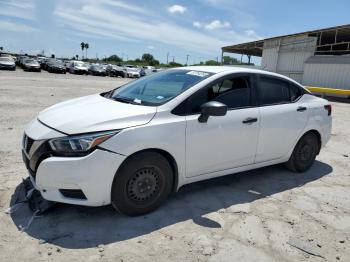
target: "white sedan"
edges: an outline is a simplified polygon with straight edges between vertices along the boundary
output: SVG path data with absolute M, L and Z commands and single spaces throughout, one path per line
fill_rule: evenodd
M 284 76 L 259 70 L 231 67 L 184 67 L 160 72 L 126 84 L 109 92 L 78 98 L 55 105 L 43 111 L 25 129 L 22 152 L 32 183 L 46 200 L 89 206 L 113 205 L 118 211 L 128 215 L 140 215 L 156 209 L 172 192 L 189 183 L 281 163 L 294 172 L 304 172 L 310 168 L 320 150 L 330 139 L 332 119 L 331 106 L 327 100 L 312 95 L 298 83 Z
M 140 69 L 132 67 L 133 68 L 129 67 L 126 67 L 126 73 L 127 77 L 132 78 L 139 78 L 140 76 Z

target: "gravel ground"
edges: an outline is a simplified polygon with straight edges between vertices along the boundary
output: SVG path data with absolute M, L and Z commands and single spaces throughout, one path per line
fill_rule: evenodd
M 22 178 L 26 177 L 27 173 L 21 159 L 20 143 L 24 126 L 43 109 L 58 102 L 72 98 L 104 91 L 120 85 L 129 80 L 118 78 L 48 74 L 23 72 L 19 70 L 15 72 L 0 71 L 0 257 L 0 261 L 154 261 L 336 261 L 350 261 L 350 104 L 333 102 L 333 129 L 331 141 L 321 152 L 312 168 L 304 174 L 294 174 L 286 170 L 281 166 L 274 166 L 188 185 L 175 194 L 157 211 L 142 217 L 132 218 L 119 215 L 110 206 L 94 208 L 66 205 L 61 205 L 44 215 L 34 219 L 29 228 L 25 228 L 32 215 L 25 203 L 12 214 L 6 214 L 5 210 L 16 200 Z

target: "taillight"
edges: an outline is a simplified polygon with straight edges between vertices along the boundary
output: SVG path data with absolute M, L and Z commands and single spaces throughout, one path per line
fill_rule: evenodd
M 329 103 L 329 105 L 325 105 L 324 107 L 326 111 L 327 110 L 328 111 L 328 115 L 330 116 L 332 112 L 332 107 Z

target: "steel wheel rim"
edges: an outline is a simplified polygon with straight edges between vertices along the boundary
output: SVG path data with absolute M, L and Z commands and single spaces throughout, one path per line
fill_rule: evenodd
M 133 176 L 129 180 L 127 186 L 127 192 L 129 199 L 130 199 L 136 202 L 147 202 L 153 200 L 158 194 L 160 190 L 160 176 L 159 172 L 156 168 L 152 167 L 144 167 L 134 172 Z
M 301 148 L 299 151 L 299 157 L 302 162 L 307 163 L 311 161 L 313 156 L 314 149 L 311 143 L 305 143 Z

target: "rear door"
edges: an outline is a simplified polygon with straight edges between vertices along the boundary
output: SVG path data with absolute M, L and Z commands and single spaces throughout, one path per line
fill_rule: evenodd
M 304 92 L 302 88 L 291 82 L 282 78 L 280 78 L 264 75 L 260 75 L 258 79 L 258 88 L 260 108 L 260 117 L 261 115 L 259 138 L 255 163 L 257 163 L 277 159 L 286 155 L 291 149 L 303 131 L 307 123 L 309 110 L 307 104 L 303 102 L 302 96 Z

